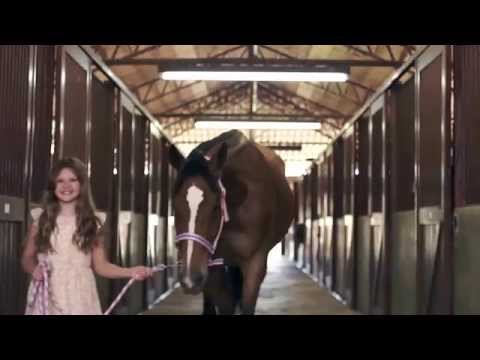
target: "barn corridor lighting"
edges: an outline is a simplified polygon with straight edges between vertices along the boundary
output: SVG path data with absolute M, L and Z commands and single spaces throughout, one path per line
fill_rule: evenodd
M 306 174 L 308 170 L 308 169 L 311 165 L 311 163 L 307 161 L 287 161 L 285 164 L 285 176 L 288 177 L 300 177 Z
M 284 72 L 278 71 L 208 71 L 200 70 L 202 71 L 166 71 L 161 73 L 162 80 L 193 81 L 259 81 L 282 82 L 344 82 L 348 80 L 348 73 L 344 72 L 318 72 L 296 71 L 286 71 Z
M 215 121 L 201 120 L 195 122 L 195 128 L 200 129 L 242 129 L 265 130 L 317 130 L 321 128 L 321 124 L 318 122 L 303 122 L 281 121 Z

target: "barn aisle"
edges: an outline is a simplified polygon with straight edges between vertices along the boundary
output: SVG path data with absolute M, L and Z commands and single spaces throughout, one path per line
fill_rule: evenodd
M 268 272 L 261 289 L 256 311 L 256 315 L 357 315 L 352 310 L 335 299 L 327 290 L 322 288 L 308 276 L 301 271 L 291 262 L 283 258 L 280 253 L 280 246 L 272 250 L 269 257 Z M 185 295 L 178 286 L 172 293 L 143 315 L 197 315 L 202 313 L 202 295 L 196 296 Z

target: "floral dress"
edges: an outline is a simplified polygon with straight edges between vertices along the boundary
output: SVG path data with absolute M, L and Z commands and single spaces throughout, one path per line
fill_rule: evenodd
M 49 270 L 48 285 L 48 314 L 55 315 L 98 315 L 102 313 L 94 274 L 92 267 L 92 256 L 91 252 L 86 253 L 80 250 L 72 241 L 72 237 L 76 229 L 76 220 L 74 216 L 66 216 L 58 215 L 56 223 L 56 228 L 50 239 L 53 250 L 45 254 L 38 254 L 39 261 L 43 259 L 47 261 Z M 38 224 L 39 218 L 43 210 L 35 207 L 31 212 L 34 223 Z M 41 310 L 36 306 L 31 306 L 27 304 L 26 315 L 40 314 Z M 34 295 L 34 282 L 31 281 L 28 292 L 28 302 L 30 305 Z M 96 213 L 101 222 L 105 223 L 105 214 Z

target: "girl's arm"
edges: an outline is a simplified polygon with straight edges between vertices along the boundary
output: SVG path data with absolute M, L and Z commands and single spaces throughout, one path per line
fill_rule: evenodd
M 152 275 L 151 269 L 143 266 L 139 266 L 128 268 L 118 266 L 109 262 L 106 257 L 105 252 L 103 245 L 103 241 L 99 241 L 93 248 L 92 256 L 93 262 L 93 268 L 96 273 L 101 276 L 107 278 L 115 279 L 124 278 L 130 278 L 135 277 L 139 280 L 142 280 Z
M 37 265 L 36 253 L 35 238 L 38 232 L 38 227 L 34 222 L 29 228 L 27 235 L 25 248 L 22 254 L 21 263 L 23 270 L 31 275 L 33 273 Z

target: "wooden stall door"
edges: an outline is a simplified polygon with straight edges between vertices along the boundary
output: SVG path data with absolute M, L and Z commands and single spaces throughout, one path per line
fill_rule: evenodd
M 449 90 L 447 86 L 450 76 L 447 66 L 449 55 L 445 46 L 431 46 L 417 61 L 416 85 L 417 111 L 416 125 L 417 137 L 416 141 L 417 169 L 417 193 L 416 198 L 418 215 L 417 242 L 418 261 L 417 266 L 417 313 L 424 314 L 447 314 L 452 312 L 452 252 L 451 219 L 451 188 L 450 153 L 451 137 L 449 109 Z

